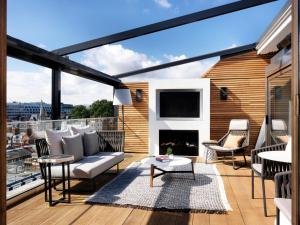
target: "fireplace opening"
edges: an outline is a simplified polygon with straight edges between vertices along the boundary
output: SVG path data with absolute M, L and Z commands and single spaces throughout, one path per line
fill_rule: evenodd
M 171 147 L 174 155 L 175 155 L 198 156 L 199 152 L 198 137 L 198 130 L 160 130 L 159 133 L 159 154 L 162 155 L 166 154 L 168 147 Z

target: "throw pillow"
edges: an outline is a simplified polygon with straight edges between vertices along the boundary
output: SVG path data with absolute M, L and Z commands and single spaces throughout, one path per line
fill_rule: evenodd
M 245 136 L 239 135 L 233 135 L 229 134 L 223 146 L 223 147 L 228 148 L 236 148 L 241 147 L 242 144 L 245 138 Z
M 99 139 L 98 135 L 96 131 L 92 131 L 94 132 L 85 132 L 83 137 L 84 143 L 84 155 L 87 156 L 93 155 L 99 152 Z
M 278 139 L 283 143 L 288 143 L 289 137 L 288 135 L 283 135 L 281 136 L 277 136 Z
M 92 128 L 90 126 L 82 127 L 73 127 L 72 125 L 71 129 L 73 133 L 73 135 L 78 134 L 84 135 L 83 134 L 85 133 L 83 132 L 88 132 L 92 131 Z
M 62 143 L 61 145 L 61 140 L 63 136 L 71 136 L 71 134 L 70 130 L 66 130 L 60 131 L 51 130 L 47 129 L 46 132 L 46 140 L 49 146 L 49 150 L 51 155 L 58 155 L 63 154 Z
M 73 155 L 74 157 L 74 162 L 81 160 L 83 158 L 84 154 L 82 139 L 81 135 L 79 134 L 75 134 L 77 135 L 71 136 L 62 137 L 62 144 L 64 152 L 64 154 Z

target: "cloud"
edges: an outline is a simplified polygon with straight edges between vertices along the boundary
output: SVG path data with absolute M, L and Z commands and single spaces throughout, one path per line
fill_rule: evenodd
M 172 6 L 172 4 L 167 0 L 154 0 L 156 4 L 157 3 L 160 7 L 167 8 L 171 8 Z
M 105 72 L 109 74 L 117 74 L 135 70 L 152 66 L 161 64 L 166 62 L 170 62 L 185 59 L 188 57 L 185 55 L 179 55 L 177 56 L 165 54 L 163 60 L 159 60 L 141 53 L 125 48 L 122 45 L 118 44 L 116 45 L 108 45 L 91 50 L 86 51 L 84 54 L 84 58 L 83 63 L 94 68 Z M 181 65 L 151 72 L 146 73 L 122 79 L 123 82 L 130 81 L 146 81 L 150 79 L 161 79 L 190 78 L 198 78 L 210 68 L 214 63 L 215 65 L 217 59 L 213 58 L 215 59 L 210 59 Z
M 41 43 L 40 42 L 37 46 L 40 48 L 44 49 L 48 48 L 47 47 L 45 44 Z
M 39 101 L 42 99 L 47 102 L 50 102 L 51 98 L 51 73 L 50 69 L 44 69 L 37 72 L 13 71 L 8 71 L 7 78 L 7 95 L 8 101 L 26 102 L 35 101 Z
M 83 64 L 99 70 L 109 74 L 117 74 L 133 70 L 144 68 L 160 64 L 161 62 L 160 60 L 152 59 L 145 54 L 133 51 L 133 50 L 125 48 L 120 44 L 116 44 L 112 45 L 108 45 L 90 50 L 84 52 L 83 60 Z
M 38 69 L 37 72 L 12 71 L 8 71 L 7 82 L 8 83 L 7 98 L 9 102 L 15 101 L 20 102 L 34 102 L 42 100 L 48 103 L 51 103 L 51 69 Z M 61 90 L 62 102 L 67 103 L 88 105 L 95 101 L 99 99 L 107 99 L 111 100 L 113 96 L 112 95 L 113 88 L 107 85 L 102 84 L 72 75 L 70 74 L 62 73 L 62 88 Z
M 187 58 L 187 55 L 172 55 L 166 54 L 160 60 L 142 53 L 126 48 L 119 44 L 113 44 L 104 46 L 84 52 L 82 61 L 81 62 L 86 65 L 109 74 L 117 74 L 161 64 L 167 62 L 179 60 Z M 8 72 L 8 101 L 19 101 L 23 102 L 38 101 L 42 99 L 47 103 L 51 102 L 51 69 L 37 69 L 36 72 L 29 72 L 14 70 Z M 99 99 L 107 99 L 112 100 L 113 96 L 113 87 L 75 76 L 70 74 L 62 73 L 62 87 L 61 92 L 62 98 L 62 102 L 67 103 L 88 105 Z M 209 59 L 207 60 L 199 61 L 143 74 L 122 79 L 123 82 L 136 81 L 147 81 L 153 79 L 167 79 L 190 78 L 198 78 L 216 62 L 216 59 Z

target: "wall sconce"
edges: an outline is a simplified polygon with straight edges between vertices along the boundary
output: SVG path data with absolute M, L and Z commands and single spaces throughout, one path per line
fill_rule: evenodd
M 228 92 L 228 91 L 227 87 L 221 87 L 220 90 L 220 100 L 227 100 Z
M 136 89 L 136 100 L 137 102 L 141 102 L 143 98 L 142 93 L 142 89 Z

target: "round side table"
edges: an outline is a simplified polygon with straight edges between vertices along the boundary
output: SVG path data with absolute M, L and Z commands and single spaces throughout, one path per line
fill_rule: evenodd
M 67 155 L 64 154 L 60 155 L 46 155 L 38 158 L 37 161 L 40 163 L 41 167 L 42 175 L 44 179 L 44 183 L 45 201 L 49 202 L 49 206 L 53 206 L 59 203 L 70 203 L 71 201 L 70 188 L 70 162 L 74 160 L 74 156 L 72 155 Z M 55 200 L 53 200 L 52 195 L 52 185 L 51 166 L 57 164 L 61 164 L 62 166 L 62 177 L 63 191 L 62 189 L 63 196 L 62 198 Z M 65 165 L 67 165 L 67 190 L 65 184 L 66 180 Z M 66 198 L 66 191 L 68 194 L 68 198 Z

